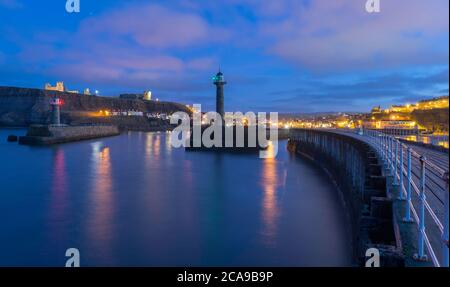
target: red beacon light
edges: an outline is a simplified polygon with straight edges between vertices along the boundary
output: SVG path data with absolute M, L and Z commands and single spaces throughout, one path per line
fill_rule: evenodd
M 64 103 L 65 102 L 61 99 L 57 97 L 56 97 L 52 99 L 50 103 L 51 105 L 58 106 L 62 106 Z

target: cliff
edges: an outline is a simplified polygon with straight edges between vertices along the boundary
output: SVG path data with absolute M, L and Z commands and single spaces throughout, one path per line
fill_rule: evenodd
M 185 105 L 171 102 L 163 102 L 123 99 L 116 97 L 104 97 L 89 95 L 75 94 L 37 89 L 10 87 L 0 87 L 0 126 L 27 126 L 31 124 L 44 124 L 49 123 L 50 115 L 50 99 L 57 95 L 65 102 L 61 109 L 61 116 L 62 122 L 66 124 L 97 123 L 114 124 L 118 126 L 122 129 L 147 130 L 164 128 L 168 127 L 168 122 L 160 120 L 152 120 L 142 117 L 100 117 L 97 111 L 104 110 L 130 110 L 170 114 L 177 111 L 189 112 Z

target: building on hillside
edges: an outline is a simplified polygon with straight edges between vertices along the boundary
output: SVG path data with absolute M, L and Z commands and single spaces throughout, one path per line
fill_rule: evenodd
M 375 106 L 377 107 L 373 107 L 371 111 L 371 114 L 378 114 L 382 113 L 382 111 L 381 106 Z
M 370 129 L 417 129 L 417 123 L 413 121 L 407 120 L 381 120 L 379 121 L 366 121 L 362 124 L 365 128 Z
M 449 97 L 447 96 L 441 96 L 443 97 L 439 97 L 428 100 L 423 100 L 418 102 L 417 107 L 418 105 L 418 109 L 425 110 L 434 109 L 445 108 L 449 108 Z
M 143 100 L 150 101 L 151 101 L 152 97 L 152 95 L 151 91 L 145 91 L 143 96 Z
M 52 84 L 46 83 L 45 86 L 45 90 L 54 91 L 65 92 L 66 90 L 65 85 L 64 87 L 64 82 L 57 82 L 55 86 L 50 85 Z
M 390 112 L 403 113 L 409 113 L 413 111 L 415 107 L 416 106 L 408 105 L 392 105 L 390 108 Z
M 50 85 L 52 84 L 46 83 L 44 89 L 50 91 L 66 92 L 68 93 L 79 94 L 79 91 L 77 90 L 68 90 L 64 83 L 65 82 L 59 81 L 61 82 L 57 82 L 55 86 Z

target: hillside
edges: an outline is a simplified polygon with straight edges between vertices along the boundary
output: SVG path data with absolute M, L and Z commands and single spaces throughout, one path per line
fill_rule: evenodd
M 449 108 L 442 108 L 444 109 L 421 110 L 416 110 L 411 113 L 411 118 L 424 127 L 429 131 L 448 132 L 449 128 Z
M 182 111 L 189 112 L 186 106 L 178 103 L 135 100 L 122 99 L 113 97 L 104 97 L 88 95 L 75 94 L 35 89 L 11 87 L 0 87 L 0 126 L 25 126 L 36 123 L 43 124 L 49 122 L 50 114 L 50 102 L 51 98 L 57 95 L 64 101 L 61 111 L 62 122 L 66 124 L 89 123 L 113 123 L 124 129 L 149 130 L 167 125 L 164 121 L 151 120 L 141 117 L 129 117 L 123 118 L 102 117 L 94 116 L 99 110 L 133 110 L 145 112 L 153 112 L 170 114 L 177 111 Z

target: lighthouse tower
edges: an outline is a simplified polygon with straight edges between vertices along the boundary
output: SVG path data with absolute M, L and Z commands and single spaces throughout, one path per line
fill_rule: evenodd
M 60 126 L 61 125 L 60 120 L 60 108 L 62 104 L 62 100 L 58 97 L 54 97 L 50 102 L 51 108 L 52 108 L 51 119 L 51 125 L 58 126 Z
M 213 82 L 215 86 L 216 84 L 216 112 L 221 115 L 222 119 L 224 119 L 224 86 L 227 82 L 225 80 L 223 75 L 221 71 L 219 69 L 219 71 L 213 78 Z

